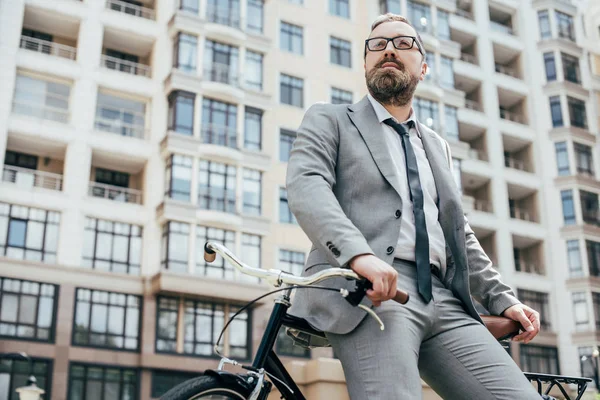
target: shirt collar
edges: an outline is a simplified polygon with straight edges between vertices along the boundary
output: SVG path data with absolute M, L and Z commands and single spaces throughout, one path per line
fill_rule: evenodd
M 384 120 L 391 118 L 395 121 L 398 122 L 385 108 L 382 104 L 377 101 L 369 92 L 367 96 L 370 102 L 373 107 L 377 117 L 380 123 L 383 123 Z M 411 112 L 410 110 L 409 118 L 401 123 L 406 125 L 409 121 L 413 121 L 416 127 L 417 122 L 415 116 L 414 110 L 411 106 Z

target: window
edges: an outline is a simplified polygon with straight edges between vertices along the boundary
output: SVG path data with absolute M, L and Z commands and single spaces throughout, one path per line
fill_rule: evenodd
M 55 299 L 58 293 L 58 286 L 44 283 L 5 278 L 0 278 L 0 337 L 18 338 L 48 342 L 54 342 L 56 307 Z
M 159 352 L 168 352 L 166 353 L 176 352 L 177 348 L 178 324 L 179 300 L 180 299 L 162 296 L 157 297 L 156 340 L 156 351 Z
M 331 90 L 331 103 L 334 104 L 352 104 L 353 102 L 353 96 L 352 92 L 332 87 Z
M 5 400 L 19 400 L 19 395 L 16 391 L 17 388 L 27 386 L 27 381 L 30 375 L 29 364 L 26 360 L 8 358 L 0 356 L 0 399 Z M 52 371 L 53 364 L 51 360 L 46 359 L 32 358 L 31 369 L 32 374 L 37 380 L 36 385 L 45 391 L 44 396 L 45 399 L 51 399 L 51 393 Z
M 401 14 L 400 4 L 400 0 L 381 0 L 379 1 L 380 7 L 380 14 L 392 13 L 397 14 Z
M 235 166 L 204 160 L 200 160 L 199 166 L 198 197 L 198 207 L 202 209 L 214 210 L 232 213 L 236 213 L 236 170 Z
M 590 240 L 586 240 L 586 249 L 589 268 L 589 272 L 591 276 L 600 276 L 600 242 L 595 242 Z
M 233 104 L 223 102 L 207 98 L 203 98 L 202 129 L 202 137 L 203 143 L 219 145 L 233 148 L 237 148 L 237 106 Z
M 303 28 L 299 26 L 287 23 L 282 21 L 280 28 L 280 49 L 283 50 L 298 54 L 303 54 Z
M 562 190 L 561 193 L 562 204 L 564 224 L 569 225 L 575 224 L 576 220 L 575 217 L 575 213 L 573 197 L 572 190 Z
M 0 255 L 11 258 L 55 263 L 58 237 L 58 228 L 60 217 L 59 213 L 41 209 L 8 204 L 0 202 Z
M 286 334 L 286 327 L 282 326 L 279 331 L 278 336 L 276 340 L 276 352 L 279 356 L 283 356 L 305 358 L 310 358 L 310 349 L 303 347 L 295 345 L 293 339 Z
M 577 173 L 594 176 L 592 157 L 592 150 L 590 146 L 583 145 L 579 143 L 574 143 L 575 157 Z
M 207 0 L 207 7 L 206 16 L 209 21 L 236 28 L 240 27 L 240 0 Z
M 284 129 L 280 129 L 280 136 L 279 157 L 281 162 L 288 162 L 293 143 L 296 137 L 296 132 Z
M 298 107 L 303 107 L 303 89 L 304 83 L 303 79 L 284 74 L 280 74 L 280 101 L 282 104 L 286 104 Z
M 558 27 L 558 37 L 566 39 L 573 41 L 575 41 L 574 27 L 573 22 L 573 17 L 558 11 L 555 11 L 556 18 Z
M 410 0 L 408 0 L 408 20 L 412 22 L 417 32 L 429 32 L 432 26 L 432 22 L 430 12 L 430 7 L 429 5 Z
M 129 174 L 117 171 L 100 168 L 95 168 L 95 182 L 107 185 L 125 188 L 129 188 Z
M 461 160 L 456 158 L 452 158 L 453 164 L 453 174 L 455 182 L 459 191 L 462 193 L 462 188 L 461 167 Z
M 168 129 L 173 131 L 179 133 L 191 136 L 193 135 L 194 122 L 194 114 L 195 94 L 183 91 L 174 91 L 169 96 L 168 100 L 169 104 L 168 125 Z
M 414 97 L 413 103 L 413 107 L 415 111 L 417 118 L 421 121 L 425 121 L 426 126 L 432 129 L 437 130 L 439 122 L 438 103 L 425 99 L 418 97 Z
M 279 221 L 282 223 L 286 223 L 297 224 L 297 220 L 290 210 L 288 205 L 287 190 L 280 187 L 279 191 L 280 195 L 279 204 Z
M 547 331 L 551 329 L 550 320 L 550 313 L 548 299 L 548 294 L 546 293 L 522 289 L 518 289 L 518 297 L 520 301 L 534 309 L 540 313 L 541 326 L 541 330 Z
M 264 25 L 264 7 L 263 0 L 248 0 L 247 5 L 247 30 L 252 33 L 262 34 Z
M 569 160 L 568 157 L 567 142 L 559 142 L 555 144 L 556 158 L 558 173 L 559 176 L 566 176 L 570 174 Z
M 579 240 L 567 240 L 567 254 L 569 269 L 569 276 L 572 278 L 580 277 L 583 276 L 583 271 L 581 262 L 581 258 L 579 244 Z
M 263 87 L 263 55 L 259 53 L 248 50 L 246 52 L 246 61 L 245 66 L 246 70 L 245 77 L 246 78 L 245 83 L 248 88 L 258 91 L 262 91 Z
M 145 74 L 145 71 L 138 71 L 138 68 L 135 64 L 139 63 L 139 56 L 107 48 L 105 51 L 105 55 L 106 57 L 103 62 L 103 66 L 110 69 L 117 70 L 123 72 L 135 74 Z
M 561 104 L 560 96 L 553 96 L 549 98 L 552 121 L 553 127 L 558 127 L 563 126 L 563 122 Z
M 139 370 L 131 368 L 111 367 L 99 365 L 72 363 L 70 367 L 69 378 L 69 400 L 85 400 L 100 399 L 123 400 L 139 400 Z
M 190 157 L 176 154 L 172 154 L 167 161 L 165 184 L 165 195 L 171 199 L 189 202 L 191 199 L 191 179 L 193 159 Z
M 300 276 L 303 272 L 305 261 L 305 255 L 303 252 L 299 252 L 280 249 L 279 254 L 279 259 L 278 268 L 283 271 L 288 272 Z
M 260 171 L 251 169 L 244 168 L 243 173 L 243 206 L 242 210 L 244 214 L 253 215 L 257 216 L 261 215 L 261 183 L 262 177 Z
M 558 352 L 556 347 L 534 345 L 528 344 L 522 344 L 520 347 L 520 366 L 523 371 L 533 371 L 537 373 L 556 374 L 560 374 L 558 355 Z
M 179 33 L 175 41 L 173 61 L 174 62 L 173 67 L 188 73 L 196 73 L 197 69 L 197 45 L 198 39 L 196 36 L 184 33 Z
M 262 146 L 262 119 L 263 111 L 255 108 L 249 107 L 245 107 L 245 121 L 244 144 L 244 148 L 250 150 L 261 150 Z
M 200 0 L 181 0 L 179 8 L 183 11 L 192 12 L 190 13 L 198 14 L 199 12 L 199 4 Z
M 550 23 L 548 10 L 543 10 L 538 12 L 538 19 L 540 31 L 540 38 L 542 39 L 546 39 L 551 38 L 552 35 Z
M 329 12 L 330 14 L 338 16 L 349 19 L 350 17 L 349 4 L 349 0 L 329 0 Z
M 451 141 L 459 141 L 459 128 L 457 114 L 457 108 L 449 105 L 445 105 L 445 134 L 447 139 Z
M 600 214 L 599 195 L 595 193 L 579 190 L 582 212 L 582 216 L 584 223 L 600 226 Z
M 84 233 L 83 260 L 82 266 L 99 270 L 137 275 L 140 275 L 140 268 L 142 248 L 142 229 L 140 226 L 129 224 L 98 219 L 87 217 Z
M 196 261 L 195 274 L 202 275 L 214 278 L 220 278 L 233 280 L 235 275 L 235 271 L 232 266 L 227 263 L 218 253 L 214 262 L 208 264 L 204 259 L 204 244 L 208 241 L 213 241 L 218 242 L 231 249 L 235 248 L 235 232 L 217 228 L 201 226 L 197 226 L 196 231 Z
M 427 64 L 428 67 L 425 76 L 425 81 L 432 81 L 436 84 L 438 83 L 438 79 L 436 67 L 436 58 L 435 53 L 429 52 L 425 54 L 425 60 Z
M 287 0 L 289 4 L 290 3 L 293 4 L 302 5 L 304 4 L 304 0 Z
M 73 345 L 112 348 L 135 351 L 139 350 L 139 328 L 141 317 L 141 297 L 128 294 L 78 288 L 76 292 L 76 299 L 73 334 Z
M 23 153 L 15 152 L 8 150 L 5 154 L 5 165 L 13 166 L 21 168 L 36 170 L 38 163 L 38 157 L 33 155 Z
M 261 268 L 261 245 L 262 241 L 261 236 L 247 233 L 242 233 L 242 249 L 241 253 L 245 255 L 247 264 L 254 267 Z M 257 278 L 250 277 L 253 281 Z
M 348 41 L 334 37 L 330 37 L 330 62 L 333 64 L 339 65 L 350 68 L 351 66 L 351 43 Z
M 453 64 L 452 59 L 441 55 L 441 57 L 440 85 L 443 87 L 449 89 L 454 89 L 454 81 Z
M 168 221 L 163 227 L 162 244 L 162 257 L 161 268 L 174 272 L 188 272 L 188 246 L 190 229 L 189 224 L 172 221 Z
M 15 89 L 13 103 L 13 113 L 66 123 L 69 119 L 69 107 L 70 87 L 65 84 L 50 82 L 21 75 L 17 75 L 15 83 Z
M 450 40 L 451 38 L 449 22 L 449 12 L 445 11 L 438 8 L 437 11 L 437 38 L 445 40 Z
M 592 299 L 594 311 L 594 315 L 596 323 L 596 330 L 600 329 L 600 293 L 598 293 L 592 292 Z
M 592 360 L 593 348 L 591 347 L 579 347 L 578 350 L 580 365 L 581 376 L 587 378 L 594 379 L 595 375 L 595 367 Z M 586 359 L 582 360 L 585 355 Z
M 562 53 L 561 54 L 564 76 L 565 80 L 578 84 L 581 84 L 581 77 L 580 72 L 579 59 L 576 57 Z
M 556 69 L 556 67 L 554 53 L 550 52 L 548 53 L 544 53 L 544 62 L 545 66 L 546 78 L 548 82 L 557 80 Z
M 142 102 L 125 99 L 100 92 L 98 93 L 97 102 L 95 126 L 96 129 L 124 136 L 143 138 L 145 137 L 145 121 L 146 105 Z
M 575 326 L 576 331 L 581 331 L 589 329 L 589 318 L 587 301 L 585 292 L 573 292 L 572 295 L 573 307 L 573 311 Z
M 238 69 L 239 51 L 237 47 L 206 39 L 204 59 L 204 74 L 208 80 L 231 85 L 238 86 L 239 82 Z
M 152 371 L 152 379 L 151 398 L 159 398 L 164 395 L 167 391 L 181 383 L 193 378 L 200 376 L 202 374 L 187 372 L 160 370 Z

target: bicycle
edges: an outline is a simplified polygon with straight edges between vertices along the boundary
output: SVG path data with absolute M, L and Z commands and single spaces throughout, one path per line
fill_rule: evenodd
M 300 389 L 286 370 L 273 349 L 280 329 L 283 325 L 296 334 L 294 336 L 298 341 L 303 337 L 309 342 L 313 340 L 327 340 L 324 333 L 314 329 L 303 319 L 288 314 L 292 289 L 307 288 L 338 291 L 329 287 L 313 286 L 317 283 L 329 278 L 340 277 L 356 281 L 353 291 L 340 288 L 339 292 L 351 305 L 360 307 L 379 323 L 382 330 L 386 327 L 374 311 L 360 303 L 371 286 L 369 281 L 365 280 L 350 269 L 340 268 L 330 268 L 306 277 L 301 277 L 282 271 L 273 269 L 267 270 L 251 267 L 245 264 L 223 245 L 213 242 L 207 242 L 204 247 L 204 258 L 209 263 L 215 261 L 217 253 L 242 273 L 266 280 L 276 287 L 284 287 L 267 293 L 249 303 L 232 316 L 224 327 L 214 347 L 215 353 L 222 357 L 216 370 L 206 370 L 202 376 L 192 378 L 174 387 L 162 396 L 160 400 L 266 400 L 274 384 L 284 400 L 306 400 Z M 258 349 L 251 365 L 243 365 L 220 354 L 219 342 L 224 332 L 235 316 L 257 301 L 276 292 L 283 292 L 276 300 Z M 562 384 L 577 384 L 577 396 L 574 400 L 580 400 L 591 379 L 547 374 L 524 373 L 529 380 L 536 383 L 538 392 L 543 399 L 556 399 L 548 395 L 555 386 L 559 389 L 566 400 L 571 400 Z M 482 315 L 485 324 L 498 341 L 507 341 L 519 333 L 520 325 L 516 322 L 504 317 Z M 225 365 L 238 365 L 249 372 L 236 374 L 224 370 Z M 404 305 L 409 299 L 408 293 L 398 290 L 394 300 Z M 542 383 L 550 384 L 543 393 Z

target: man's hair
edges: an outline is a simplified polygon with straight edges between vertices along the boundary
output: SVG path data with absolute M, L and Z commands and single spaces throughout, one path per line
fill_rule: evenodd
M 386 13 L 378 17 L 373 21 L 369 35 L 375 28 L 384 23 L 398 21 L 403 22 L 410 26 L 415 30 L 416 34 L 416 39 L 417 43 L 421 50 L 424 60 L 426 55 L 426 51 L 419 33 L 412 23 L 408 19 L 401 15 L 392 13 Z M 367 47 L 365 42 L 364 55 L 365 59 L 367 52 Z

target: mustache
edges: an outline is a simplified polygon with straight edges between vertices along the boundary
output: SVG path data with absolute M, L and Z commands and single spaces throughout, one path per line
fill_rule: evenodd
M 395 64 L 398 68 L 399 70 L 404 71 L 405 67 L 403 63 L 402 63 L 398 60 L 390 58 L 385 58 L 375 65 L 375 67 L 379 69 L 380 68 L 385 64 L 387 63 L 391 63 Z

